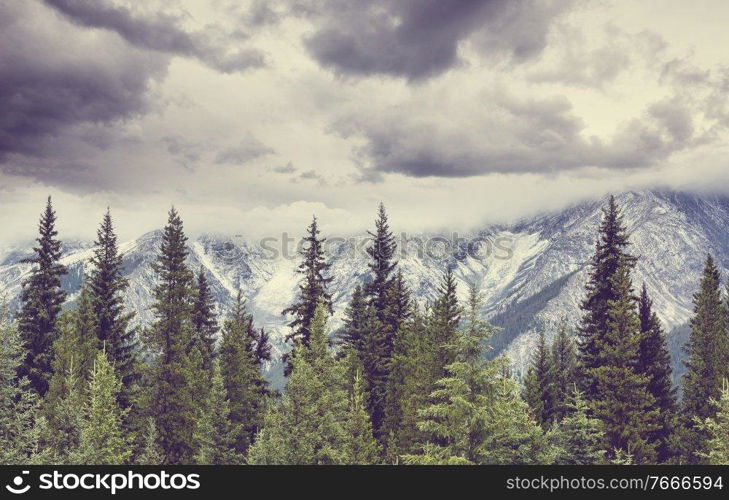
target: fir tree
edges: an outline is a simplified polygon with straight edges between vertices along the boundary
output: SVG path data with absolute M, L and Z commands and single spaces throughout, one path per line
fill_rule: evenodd
M 272 359 L 271 346 L 268 334 L 263 326 L 258 330 L 254 330 L 255 338 L 254 347 L 253 351 L 258 364 L 262 368 L 264 364 Z
M 551 437 L 559 451 L 556 458 L 555 463 L 559 465 L 592 465 L 602 463 L 605 458 L 605 451 L 603 447 L 605 440 L 600 420 L 589 416 L 589 409 L 581 394 L 577 391 L 573 391 L 567 408 L 568 412 L 560 422 L 557 428 Z
M 61 243 L 57 238 L 57 232 L 55 228 L 56 216 L 49 196 L 45 210 L 40 218 L 38 244 L 34 249 L 34 256 L 24 261 L 33 265 L 30 277 L 24 281 L 20 298 L 21 308 L 17 317 L 19 333 L 27 351 L 25 360 L 18 368 L 18 377 L 28 377 L 33 388 L 39 395 L 44 396 L 47 390 L 51 374 L 52 344 L 57 337 L 56 322 L 67 294 L 61 288 L 61 278 L 66 272 L 66 268 L 59 263 L 61 256 Z
M 708 254 L 699 290 L 694 296 L 694 315 L 691 320 L 691 334 L 689 342 L 685 347 L 687 358 L 684 362 L 687 370 L 683 377 L 683 413 L 688 431 L 685 441 L 687 459 L 691 462 L 701 461 L 701 455 L 706 437 L 705 432 L 695 426 L 695 420 L 703 421 L 714 416 L 715 410 L 710 401 L 719 399 L 722 377 L 728 372 L 724 362 L 726 343 L 726 332 L 720 288 L 720 275 L 712 256 Z
M 604 209 L 594 256 L 592 258 L 590 275 L 586 287 L 587 296 L 581 306 L 584 313 L 578 329 L 578 337 L 580 385 L 588 401 L 592 400 L 596 394 L 596 381 L 592 376 L 594 369 L 600 366 L 600 347 L 604 342 L 603 338 L 608 330 L 610 302 L 619 298 L 619 294 L 614 288 L 614 276 L 621 265 L 633 268 L 636 258 L 626 253 L 629 245 L 628 235 L 620 210 L 613 196 L 608 200 L 608 206 Z
M 388 331 L 392 332 L 395 337 L 400 330 L 402 325 L 409 320 L 412 312 L 411 293 L 406 284 L 401 269 L 398 270 L 388 290 L 388 301 L 386 318 L 389 323 L 388 327 Z M 395 340 L 391 340 L 388 345 L 391 350 L 394 346 Z
M 441 378 L 445 373 L 445 367 L 454 361 L 454 355 L 452 351 L 443 347 L 452 343 L 460 323 L 461 309 L 458 303 L 457 294 L 457 288 L 452 268 L 448 267 L 439 286 L 439 294 L 433 306 L 430 326 L 437 351 L 436 374 L 436 378 Z
M 4 307 L 0 307 L 0 465 L 23 465 L 30 462 L 33 454 L 37 452 L 38 438 L 35 427 L 38 419 L 38 394 L 33 390 L 27 377 L 17 378 L 16 373 L 19 366 L 25 358 L 26 354 L 18 331 L 7 319 L 7 312 Z
M 353 292 L 350 301 L 344 313 L 344 324 L 336 336 L 337 343 L 340 347 L 340 351 L 344 356 L 351 350 L 357 353 L 361 360 L 363 349 L 363 340 L 368 333 L 372 323 L 370 315 L 371 311 L 368 306 L 365 294 L 361 286 L 357 284 Z
M 524 380 L 524 397 L 531 410 L 533 416 L 539 424 L 546 428 L 550 426 L 553 413 L 554 413 L 554 404 L 553 400 L 554 394 L 551 377 L 554 372 L 552 366 L 553 361 L 545 339 L 544 332 L 540 330 L 537 346 L 532 356 L 531 362 Z
M 347 412 L 347 403 L 344 366 L 334 360 L 327 349 L 327 308 L 324 303 L 318 307 L 311 324 L 310 346 L 299 345 L 294 348 L 298 351 L 293 357 L 293 369 L 286 386 L 286 390 L 279 404 L 272 406 L 266 413 L 263 427 L 249 451 L 248 463 L 262 465 L 286 464 L 291 465 L 340 464 L 345 462 L 344 444 L 345 440 L 344 428 Z
M 375 233 L 367 232 L 373 239 L 372 246 L 367 248 L 367 252 L 371 259 L 368 265 L 373 279 L 367 285 L 365 292 L 376 312 L 378 320 L 384 325 L 389 324 L 387 313 L 388 307 L 391 299 L 390 290 L 393 284 L 392 274 L 396 267 L 396 263 L 393 259 L 396 249 L 395 239 L 390 229 L 384 204 L 380 203 L 378 211 L 378 217 L 375 223 Z
M 622 450 L 631 454 L 637 463 L 650 463 L 655 461 L 655 443 L 650 442 L 650 437 L 657 429 L 658 412 L 655 408 L 655 399 L 648 390 L 648 377 L 639 372 L 640 322 L 635 306 L 628 264 L 624 262 L 612 277 L 612 289 L 617 297 L 609 302 L 607 331 L 596 346 L 596 367 L 587 374 L 595 379 L 594 411 L 596 416 L 603 422 L 607 445 L 610 450 Z
M 331 314 L 332 310 L 331 296 L 326 289 L 333 278 L 327 276 L 330 266 L 324 253 L 324 244 L 327 239 L 319 237 L 320 232 L 316 217 L 313 217 L 312 221 L 308 228 L 301 251 L 302 261 L 298 268 L 297 272 L 303 276 L 303 281 L 299 286 L 299 294 L 298 301 L 293 304 L 281 313 L 285 315 L 292 315 L 293 319 L 288 325 L 293 331 L 285 337 L 295 345 L 301 343 L 307 347 L 309 343 L 311 323 L 317 307 L 320 302 L 324 303 Z M 287 359 L 287 367 L 284 373 L 289 374 L 291 369 L 291 362 Z
M 355 375 L 349 401 L 350 405 L 348 414 L 343 426 L 344 435 L 342 464 L 369 465 L 379 463 L 380 448 L 372 433 L 372 427 L 369 415 L 366 411 L 364 389 L 361 374 L 358 369 Z
M 213 362 L 215 355 L 215 341 L 218 330 L 219 330 L 216 317 L 215 303 L 206 277 L 202 265 L 197 275 L 192 314 L 192 322 L 193 332 L 192 347 L 198 349 L 202 358 L 202 364 L 201 369 L 209 378 L 212 374 Z
M 707 418 L 703 422 L 698 421 L 698 427 L 702 429 L 707 437 L 705 445 L 706 451 L 701 453 L 701 457 L 710 465 L 729 465 L 729 385 L 725 379 L 721 390 L 721 394 L 719 400 L 712 400 L 712 403 L 715 408 L 715 416 Z
M 638 372 L 648 378 L 648 390 L 655 400 L 659 414 L 659 428 L 651 434 L 649 440 L 657 445 L 657 458 L 659 462 L 664 462 L 671 458 L 671 437 L 673 432 L 676 415 L 676 391 L 672 383 L 671 358 L 667 347 L 664 333 L 659 318 L 652 309 L 652 302 L 644 284 L 642 288 L 639 303 L 640 330 L 641 334 Z
M 242 456 L 237 454 L 235 448 L 238 435 L 237 426 L 230 421 L 230 403 L 227 398 L 223 380 L 218 362 L 213 362 L 213 373 L 209 398 L 206 407 L 206 411 L 198 425 L 196 436 L 200 444 L 196 459 L 197 464 L 221 465 L 236 464 L 242 462 Z
M 246 312 L 244 302 L 239 291 L 231 316 L 224 322 L 219 354 L 222 377 L 227 397 L 230 402 L 230 420 L 237 426 L 235 437 L 235 449 L 239 455 L 244 457 L 263 421 L 264 403 L 266 385 L 261 375 L 249 332 L 253 318 Z
M 150 410 L 154 417 L 165 464 L 183 464 L 192 462 L 195 451 L 193 432 L 197 414 L 192 392 L 192 382 L 193 366 L 186 352 L 192 338 L 191 312 L 193 276 L 186 263 L 188 253 L 182 221 L 174 208 L 169 211 L 168 223 L 164 229 L 163 239 L 157 259 L 153 264 L 153 269 L 159 276 L 154 292 L 155 301 L 153 307 L 155 322 L 146 332 L 147 344 L 155 355 L 153 370 L 154 389 Z
M 566 321 L 562 321 L 556 338 L 553 342 L 551 350 L 552 365 L 549 377 L 551 382 L 552 396 L 552 408 L 551 419 L 556 422 L 560 422 L 570 411 L 570 403 L 572 399 L 577 375 L 577 362 L 574 342 L 569 335 L 567 330 Z
M 88 391 L 88 399 L 82 411 L 83 418 L 81 423 L 79 445 L 75 458 L 75 463 L 89 465 L 117 465 L 126 463 L 131 455 L 130 442 L 123 430 L 122 423 L 123 414 L 127 411 L 120 408 L 117 398 L 122 386 L 104 352 L 99 350 L 90 377 Z
M 104 347 L 117 375 L 123 384 L 119 396 L 119 401 L 123 408 L 131 407 L 134 391 L 133 387 L 140 377 L 136 357 L 137 345 L 136 330 L 130 326 L 135 313 L 124 311 L 124 294 L 128 286 L 128 281 L 123 275 L 123 257 L 119 251 L 111 214 L 108 209 L 97 232 L 96 248 L 91 261 L 91 269 L 88 280 L 88 285 L 96 321 L 96 335 Z

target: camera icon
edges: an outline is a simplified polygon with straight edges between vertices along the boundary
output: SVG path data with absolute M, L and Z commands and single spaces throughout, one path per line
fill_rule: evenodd
M 22 471 L 21 475 L 14 477 L 11 486 L 10 484 L 6 485 L 6 489 L 10 492 L 14 494 L 23 494 L 27 492 L 32 486 L 28 485 L 23 486 L 24 482 L 24 475 L 28 475 L 30 471 Z

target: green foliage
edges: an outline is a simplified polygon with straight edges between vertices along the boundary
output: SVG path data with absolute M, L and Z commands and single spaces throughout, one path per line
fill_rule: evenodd
M 380 454 L 380 447 L 373 435 L 371 421 L 365 406 L 365 394 L 361 374 L 358 369 L 355 375 L 349 398 L 349 409 L 343 427 L 344 432 L 343 453 L 342 463 L 356 465 L 369 465 L 378 463 Z
M 159 435 L 157 431 L 154 418 L 147 418 L 143 436 L 143 447 L 141 453 L 136 457 L 136 465 L 161 465 L 163 462 L 163 451 L 159 445 Z
M 602 463 L 606 454 L 603 448 L 605 440 L 601 420 L 589 416 L 589 409 L 580 392 L 574 392 L 567 407 L 568 413 L 561 421 L 550 436 L 558 451 L 555 463 L 559 465 L 590 465 Z
M 192 310 L 192 324 L 193 336 L 191 344 L 191 348 L 197 348 L 201 355 L 201 372 L 209 377 L 213 374 L 213 361 L 216 355 L 215 348 L 216 336 L 219 329 L 216 316 L 214 299 L 202 266 L 197 275 Z
M 221 375 L 219 363 L 213 361 L 213 373 L 209 395 L 209 399 L 205 408 L 205 412 L 198 423 L 196 438 L 199 444 L 199 448 L 196 458 L 196 463 L 201 464 L 216 465 L 237 464 L 242 462 L 242 456 L 236 453 L 236 442 L 240 434 L 238 430 L 239 424 L 234 424 L 231 420 L 230 402 L 227 398 L 222 375 Z
M 252 323 L 252 318 L 246 311 L 242 297 L 239 292 L 231 315 L 224 323 L 219 355 L 222 377 L 227 398 L 230 402 L 230 419 L 236 425 L 235 438 L 235 448 L 239 455 L 245 455 L 263 422 L 264 402 L 267 391 L 265 382 L 261 375 L 253 346 L 254 339 L 249 333 Z
M 129 410 L 121 410 L 117 398 L 122 386 L 104 352 L 99 350 L 89 381 L 87 400 L 81 412 L 80 436 L 78 450 L 72 455 L 74 463 L 90 465 L 117 465 L 126 463 L 131 455 L 129 438 L 125 435 L 122 423 L 123 415 Z
M 57 337 L 56 323 L 67 294 L 61 288 L 61 276 L 66 273 L 66 268 L 59 263 L 61 256 L 61 243 L 57 238 L 57 232 L 55 228 L 56 216 L 49 196 L 45 210 L 40 217 L 38 244 L 34 249 L 34 256 L 24 261 L 33 265 L 30 276 L 24 281 L 20 298 L 21 308 L 17 316 L 18 329 L 26 351 L 25 359 L 18 368 L 18 377 L 28 377 L 33 388 L 41 397 L 47 392 L 51 373 L 52 349 L 53 343 Z
M 546 343 L 544 333 L 540 331 L 536 350 L 532 355 L 531 363 L 524 380 L 524 398 L 531 410 L 533 416 L 539 424 L 546 428 L 550 426 L 553 412 L 554 414 L 554 391 L 551 378 L 553 371 L 552 367 L 553 363 L 550 351 Z
M 705 448 L 707 450 L 701 454 L 702 458 L 710 465 L 729 465 L 729 385 L 725 378 L 719 400 L 713 400 L 712 403 L 715 408 L 716 412 L 714 417 L 706 418 L 703 422 L 699 421 L 699 427 L 706 433 L 707 439 Z
M 551 394 L 552 404 L 551 419 L 556 422 L 562 421 L 571 411 L 570 407 L 577 378 L 577 361 L 574 342 L 568 333 L 566 321 L 562 321 L 559 327 L 558 333 L 551 347 L 551 364 L 549 376 L 551 384 Z

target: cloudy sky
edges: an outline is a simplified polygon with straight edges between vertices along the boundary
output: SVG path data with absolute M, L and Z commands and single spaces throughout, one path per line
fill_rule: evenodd
M 461 228 L 524 216 L 611 191 L 657 185 L 683 189 L 716 189 L 728 184 L 729 64 L 729 2 L 722 0 L 572 0 L 124 0 L 0 0 L 0 240 L 30 236 L 47 193 L 56 199 L 62 236 L 91 238 L 103 210 L 110 204 L 124 239 L 163 225 L 169 205 L 178 206 L 191 232 L 211 231 L 250 234 L 283 230 L 300 231 L 315 212 L 328 232 L 359 231 L 370 225 L 378 201 L 385 201 L 396 229 Z

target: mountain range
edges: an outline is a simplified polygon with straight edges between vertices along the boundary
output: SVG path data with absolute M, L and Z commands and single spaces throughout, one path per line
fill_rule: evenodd
M 496 225 L 460 235 L 438 233 L 397 235 L 399 267 L 416 300 L 423 305 L 437 296 L 439 280 L 448 266 L 453 268 L 461 297 L 466 298 L 469 283 L 475 283 L 481 290 L 484 316 L 502 329 L 492 339 L 492 354 L 507 354 L 518 372 L 526 366 L 540 330 L 550 338 L 563 320 L 574 327 L 580 315 L 579 305 L 584 296 L 584 286 L 605 198 L 579 203 L 566 209 L 506 225 Z M 674 359 L 675 377 L 681 373 L 681 348 L 689 332 L 686 326 L 692 311 L 692 297 L 697 288 L 707 251 L 712 253 L 724 274 L 729 264 L 729 197 L 652 190 L 626 192 L 616 196 L 630 233 L 631 253 L 639 258 L 633 277 L 635 289 L 645 282 L 665 329 Z M 254 240 L 240 235 L 205 234 L 190 240 L 189 265 L 196 270 L 202 267 L 209 280 L 221 313 L 226 314 L 240 288 L 257 325 L 264 326 L 271 335 L 276 354 L 285 352 L 286 319 L 279 314 L 296 296 L 299 277 L 295 271 L 299 261 L 294 243 L 289 242 L 285 249 L 281 239 Z M 150 265 L 155 258 L 162 236 L 161 231 L 154 231 L 120 244 L 129 285 L 125 298 L 127 307 L 136 313 L 136 322 L 143 324 L 151 320 L 150 308 L 156 277 Z M 341 323 L 342 315 L 356 283 L 368 280 L 365 234 L 342 238 L 330 238 L 326 247 L 330 259 L 335 316 L 331 326 L 334 331 Z M 0 249 L 0 290 L 13 308 L 18 306 L 21 284 L 32 268 L 20 261 L 31 254 L 32 245 L 14 245 Z M 63 281 L 71 302 L 78 293 L 94 244 L 87 241 L 64 241 L 63 263 L 69 270 Z M 269 367 L 273 378 L 278 379 L 278 363 Z

